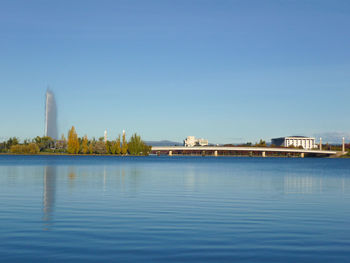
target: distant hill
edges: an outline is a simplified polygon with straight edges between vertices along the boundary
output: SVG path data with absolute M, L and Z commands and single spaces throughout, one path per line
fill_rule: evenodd
M 145 141 L 146 144 L 150 146 L 182 146 L 183 144 L 184 143 L 176 142 L 167 140 L 163 140 L 161 141 Z

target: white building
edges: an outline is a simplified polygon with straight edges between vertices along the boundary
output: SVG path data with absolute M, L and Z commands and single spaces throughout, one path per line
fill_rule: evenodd
M 104 135 L 104 142 L 107 143 L 107 130 L 105 130 Z
M 276 138 L 272 139 L 271 142 L 273 145 L 287 147 L 293 146 L 296 147 L 301 147 L 305 149 L 313 149 L 317 147 L 317 146 L 315 143 L 315 138 L 310 137 L 298 136 L 289 136 L 291 137 L 286 137 Z
M 188 136 L 184 141 L 184 146 L 188 147 L 201 146 L 207 146 L 208 144 L 208 140 L 206 139 L 202 139 L 204 138 L 197 139 L 193 136 Z
M 197 144 L 200 146 L 207 146 L 208 144 L 208 140 L 206 139 L 201 138 L 197 140 Z

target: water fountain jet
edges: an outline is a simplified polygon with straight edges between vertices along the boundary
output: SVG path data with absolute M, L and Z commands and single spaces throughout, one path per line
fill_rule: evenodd
M 48 89 L 46 93 L 45 115 L 45 136 L 51 137 L 53 139 L 57 139 L 58 132 L 57 129 L 57 109 L 56 104 L 55 97 L 52 91 Z

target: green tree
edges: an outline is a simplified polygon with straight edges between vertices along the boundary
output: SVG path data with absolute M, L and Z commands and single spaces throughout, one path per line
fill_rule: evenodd
M 128 144 L 128 149 L 130 154 L 133 155 L 148 155 L 151 149 L 151 148 L 142 141 L 140 136 L 139 136 L 135 133 L 133 136 L 132 135 Z
M 122 155 L 126 155 L 128 151 L 128 144 L 126 140 L 126 136 L 124 131 L 122 137 L 122 142 L 121 151 Z
M 6 151 L 10 150 L 10 149 L 12 145 L 16 145 L 20 143 L 19 142 L 18 138 L 14 137 L 11 138 L 10 138 L 6 141 L 5 145 L 5 149 Z
M 262 147 L 266 147 L 266 142 L 264 140 L 260 139 L 259 143 L 256 143 L 255 146 Z
M 143 143 L 143 149 L 142 154 L 146 156 L 148 156 L 150 154 L 152 147 L 147 145 L 146 143 Z
M 76 134 L 75 128 L 73 125 L 72 128 L 69 130 L 68 135 L 67 150 L 69 154 L 78 154 L 79 152 L 80 147 L 77 132 Z
M 66 150 L 67 146 L 67 141 L 63 133 L 61 136 L 61 139 L 56 141 L 56 149 L 61 150 L 59 151 L 64 152 Z
M 112 153 L 112 143 L 110 141 L 106 141 L 105 145 L 106 149 L 106 153 L 108 154 Z
M 139 155 L 142 151 L 142 144 L 141 137 L 136 134 L 132 135 L 128 144 L 128 149 L 130 154 L 133 155 Z
M 2 142 L 1 144 L 0 142 L 0 152 L 6 152 L 6 142 Z
M 55 141 L 50 137 L 46 136 L 42 137 L 38 136 L 35 139 L 34 137 L 34 142 L 37 144 L 41 152 L 42 151 L 50 151 L 50 149 L 55 147 Z

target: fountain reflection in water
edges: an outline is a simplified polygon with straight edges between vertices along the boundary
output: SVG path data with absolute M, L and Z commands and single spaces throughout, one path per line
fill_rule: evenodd
M 44 215 L 43 219 L 48 225 L 51 220 L 52 220 L 54 207 L 55 203 L 56 181 L 56 167 L 52 166 L 46 166 L 44 169 L 44 181 L 43 202 L 43 211 Z

